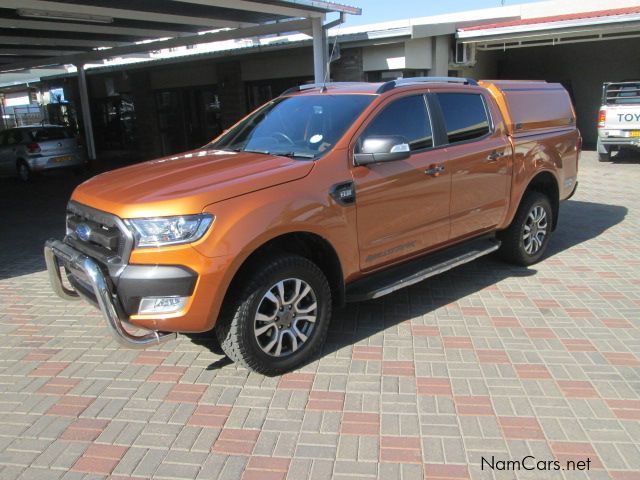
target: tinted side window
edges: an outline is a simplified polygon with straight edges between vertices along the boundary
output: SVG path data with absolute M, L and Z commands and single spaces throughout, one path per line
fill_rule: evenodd
M 471 140 L 485 135 L 490 132 L 490 125 L 484 100 L 480 94 L 454 93 L 438 93 L 437 97 L 439 101 L 444 118 L 449 143 Z
M 416 95 L 399 99 L 385 107 L 371 123 L 367 127 L 361 136 L 360 141 L 371 136 L 380 136 L 399 135 L 403 136 L 408 140 L 411 150 L 417 150 L 433 146 L 433 139 L 428 115 L 423 95 Z

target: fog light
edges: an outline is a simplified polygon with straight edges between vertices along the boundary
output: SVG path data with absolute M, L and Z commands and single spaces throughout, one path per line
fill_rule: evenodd
M 173 313 L 182 309 L 185 305 L 188 297 L 168 296 L 170 297 L 146 297 L 142 298 L 139 307 L 138 314 L 165 313 Z

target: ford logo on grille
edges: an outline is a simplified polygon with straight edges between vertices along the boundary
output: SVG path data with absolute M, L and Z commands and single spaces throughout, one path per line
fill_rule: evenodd
M 88 225 L 84 223 L 81 223 L 76 226 L 75 231 L 76 234 L 79 239 L 83 241 L 89 241 L 91 233 L 91 229 Z

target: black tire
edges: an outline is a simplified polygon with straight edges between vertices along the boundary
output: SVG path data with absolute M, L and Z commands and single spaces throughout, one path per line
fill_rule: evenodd
M 611 151 L 610 151 L 606 153 L 598 153 L 598 156 L 599 162 L 610 162 L 611 160 Z
M 28 164 L 23 160 L 18 160 L 16 167 L 18 178 L 22 181 L 26 183 L 32 180 L 32 173 L 30 168 Z
M 502 243 L 499 252 L 500 256 L 507 262 L 524 266 L 528 266 L 537 263 L 543 256 L 550 240 L 552 227 L 554 220 L 551 204 L 547 196 L 539 192 L 533 191 L 526 193 L 510 226 L 498 235 Z M 542 208 L 546 215 L 546 233 L 543 238 L 540 245 L 536 251 L 532 253 L 528 253 L 525 244 L 525 228 L 530 221 L 529 216 L 538 207 Z
M 332 299 L 329 284 L 324 274 L 314 263 L 303 257 L 295 255 L 282 254 L 267 261 L 252 269 L 250 276 L 245 276 L 244 281 L 238 283 L 225 301 L 215 328 L 215 333 L 223 350 L 229 358 L 251 370 L 268 376 L 281 374 L 300 366 L 319 353 L 325 340 L 331 316 Z M 312 290 L 317 305 L 315 322 L 307 338 L 298 349 L 283 356 L 277 356 L 267 353 L 260 344 L 255 331 L 256 317 L 264 299 L 268 292 L 273 290 L 278 282 L 287 282 L 291 279 L 299 279 L 306 283 Z M 285 335 L 269 330 L 266 335 Z

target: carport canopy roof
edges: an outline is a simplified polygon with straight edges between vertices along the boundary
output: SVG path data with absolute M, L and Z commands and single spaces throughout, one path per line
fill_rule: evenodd
M 306 0 L 38 0 L 3 0 L 0 4 L 0 72 L 14 72 L 27 69 L 68 64 L 80 64 L 121 56 L 195 44 L 273 34 L 311 30 L 311 19 L 333 12 L 344 14 L 361 14 L 360 9 L 328 1 Z

